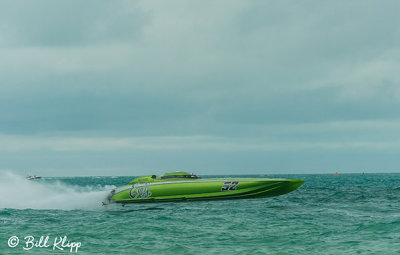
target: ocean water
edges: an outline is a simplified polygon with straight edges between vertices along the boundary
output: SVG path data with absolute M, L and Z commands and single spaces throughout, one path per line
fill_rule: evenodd
M 280 177 L 306 180 L 305 184 L 294 192 L 273 198 L 151 204 L 143 205 L 111 206 L 101 206 L 101 202 L 111 188 L 128 183 L 133 177 L 88 177 L 46 178 L 35 181 L 28 181 L 9 172 L 2 172 L 0 176 L 0 254 L 213 254 L 400 254 L 400 174 L 366 174 L 312 175 L 253 175 L 240 177 Z M 32 243 L 43 246 L 43 242 L 39 243 L 41 237 L 48 238 L 47 247 L 34 247 Z M 17 243 L 16 238 L 20 241 L 16 247 L 8 247 Z M 66 237 L 63 248 L 61 240 Z M 54 243 L 59 243 L 54 251 Z

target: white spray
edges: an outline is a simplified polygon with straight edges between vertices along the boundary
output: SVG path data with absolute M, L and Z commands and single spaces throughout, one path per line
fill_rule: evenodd
M 105 198 L 109 192 L 114 186 L 96 187 L 81 187 L 68 185 L 58 182 L 52 183 L 48 183 L 41 181 L 30 181 L 9 171 L 0 171 L 0 209 L 6 208 L 19 209 L 25 209 L 29 208 L 34 209 L 60 209 L 64 210 L 83 209 L 97 209 L 102 207 L 101 203 Z

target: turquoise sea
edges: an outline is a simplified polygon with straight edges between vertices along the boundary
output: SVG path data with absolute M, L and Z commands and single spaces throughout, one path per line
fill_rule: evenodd
M 332 174 L 310 175 L 244 175 L 239 177 L 280 177 L 306 180 L 305 184 L 294 192 L 274 198 L 195 202 L 167 203 L 144 205 L 113 206 L 105 207 L 101 206 L 102 199 L 112 187 L 128 183 L 135 176 L 123 177 L 82 177 L 46 178 L 36 181 L 28 181 L 21 177 L 8 172 L 0 175 L 0 254 L 68 254 L 77 252 L 79 254 L 400 254 L 400 174 L 340 174 L 336 176 Z M 49 239 L 47 243 L 49 247 L 33 247 L 28 243 L 29 250 L 24 250 L 27 241 L 38 242 L 41 237 Z M 54 242 L 57 242 L 66 236 L 65 244 L 76 245 L 80 242 L 80 247 L 53 249 Z M 19 244 L 13 248 L 9 247 L 9 241 L 12 245 Z

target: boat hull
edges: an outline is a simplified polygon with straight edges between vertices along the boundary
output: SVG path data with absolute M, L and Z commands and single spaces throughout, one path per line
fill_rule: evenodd
M 120 187 L 112 191 L 107 199 L 109 203 L 142 203 L 165 202 L 195 201 L 208 200 L 233 199 L 258 198 L 278 196 L 288 193 L 296 189 L 305 182 L 301 180 L 280 179 L 202 179 L 200 180 L 176 180 L 147 183 L 137 183 Z

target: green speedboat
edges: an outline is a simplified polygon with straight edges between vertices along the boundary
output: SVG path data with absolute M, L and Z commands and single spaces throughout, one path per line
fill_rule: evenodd
M 154 175 L 145 176 L 136 178 L 127 185 L 116 188 L 112 190 L 103 204 L 116 203 L 124 204 L 129 203 L 169 202 L 207 200 L 232 199 L 255 198 L 260 198 L 276 196 L 288 193 L 300 187 L 304 182 L 303 180 L 283 179 L 245 178 L 201 179 L 196 175 L 183 172 L 167 173 L 158 177 Z

